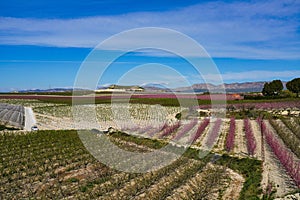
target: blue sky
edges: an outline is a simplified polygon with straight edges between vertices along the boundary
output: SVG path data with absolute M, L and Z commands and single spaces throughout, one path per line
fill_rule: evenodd
M 296 0 L 254 1 L 155 1 L 120 0 L 116 1 L 73 1 L 69 0 L 61 1 L 34 1 L 13 0 L 0 2 L 0 70 L 1 74 L 0 85 L 0 91 L 9 91 L 19 89 L 66 87 L 72 87 L 81 63 L 95 46 L 112 35 L 132 28 L 151 27 L 169 28 L 184 33 L 202 45 L 213 59 L 226 83 L 252 81 L 268 81 L 274 79 L 289 80 L 300 76 L 300 22 L 299 18 L 300 2 Z M 179 71 L 188 79 L 191 84 L 203 81 L 183 59 L 158 52 L 153 54 L 128 54 L 117 61 L 105 75 L 99 84 L 105 84 L 116 83 L 125 72 L 139 65 L 149 63 L 160 63 L 171 67 Z M 176 76 L 171 75 L 166 71 L 156 68 L 155 73 L 169 75 L 149 79 L 142 70 L 137 70 L 134 76 L 123 80 L 123 84 L 134 84 L 161 83 L 171 87 L 182 86 Z M 111 52 L 103 50 L 103 55 L 107 55 Z

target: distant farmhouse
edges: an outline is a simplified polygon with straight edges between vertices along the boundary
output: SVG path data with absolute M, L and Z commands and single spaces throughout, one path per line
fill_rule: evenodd
M 226 97 L 228 98 L 228 96 L 232 97 L 228 99 L 235 100 L 241 100 L 245 98 L 239 94 L 230 94 Z
M 145 89 L 139 86 L 124 86 L 116 85 L 112 85 L 106 88 L 97 89 L 95 92 L 126 92 L 130 91 L 139 92 L 143 92 L 144 90 Z

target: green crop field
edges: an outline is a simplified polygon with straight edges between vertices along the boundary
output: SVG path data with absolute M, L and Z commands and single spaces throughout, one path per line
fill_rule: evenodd
M 102 164 L 90 155 L 79 138 L 76 131 L 40 131 L 28 133 L 12 133 L 5 132 L 0 134 L 0 152 L 1 156 L 0 173 L 0 199 L 47 198 L 65 198 L 88 199 L 94 198 L 109 199 L 149 199 L 171 199 L 175 198 L 186 199 L 197 199 L 201 196 L 205 199 L 209 199 L 211 194 L 221 197 L 229 186 L 230 180 L 229 176 L 225 169 L 230 168 L 242 174 L 245 179 L 245 183 L 241 192 L 240 199 L 258 198 L 261 193 L 259 185 L 261 180 L 261 162 L 250 158 L 239 159 L 226 156 L 221 157 L 218 161 L 212 162 L 213 155 L 209 154 L 206 158 L 199 160 L 197 150 L 190 149 L 179 159 L 173 163 L 159 170 L 143 174 L 134 174 L 117 171 Z M 136 151 L 143 151 L 144 147 L 153 149 L 162 147 L 165 143 L 155 140 L 138 138 L 122 133 L 118 133 L 108 136 L 114 143 L 127 150 Z M 86 134 L 95 134 L 87 131 Z

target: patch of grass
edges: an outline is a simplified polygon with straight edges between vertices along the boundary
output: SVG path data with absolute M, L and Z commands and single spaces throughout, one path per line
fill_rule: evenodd
M 145 146 L 154 149 L 159 149 L 167 145 L 167 142 L 162 141 L 160 140 L 145 138 L 135 137 L 130 135 L 123 132 L 117 132 L 112 134 L 111 133 L 111 137 L 118 138 L 124 141 L 131 142 L 136 143 L 134 144 Z
M 68 179 L 68 181 L 74 183 L 75 182 L 79 182 L 79 179 L 77 178 L 72 178 Z
M 260 199 L 259 197 L 262 193 L 261 183 L 262 177 L 262 163 L 261 161 L 250 158 L 242 158 L 242 159 L 231 157 L 227 155 L 223 155 L 217 162 L 217 164 L 228 166 L 231 169 L 240 173 L 244 176 L 245 180 L 245 181 L 244 185 L 240 194 L 240 200 L 249 200 Z
M 80 188 L 80 192 L 84 192 L 83 193 L 87 191 L 88 189 L 88 187 L 86 186 L 81 186 Z

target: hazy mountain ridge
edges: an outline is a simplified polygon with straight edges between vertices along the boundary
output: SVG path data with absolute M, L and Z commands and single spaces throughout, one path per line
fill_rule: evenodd
M 76 89 L 70 88 L 51 88 L 49 89 L 32 89 L 24 90 L 20 90 L 17 92 L 24 93 L 45 93 L 45 92 L 49 93 L 54 92 L 52 93 L 63 92 L 61 93 L 66 92 L 79 91 L 83 91 L 87 89 L 83 89 L 77 88 Z
M 157 84 L 151 84 L 140 86 L 138 87 L 145 89 L 145 91 L 166 92 L 174 91 L 177 92 L 206 92 L 210 90 L 211 91 L 217 91 L 223 88 L 224 85 L 226 92 L 233 93 L 254 92 L 261 92 L 266 82 L 262 81 L 258 81 L 260 82 L 254 82 L 232 83 L 226 83 L 223 85 L 214 85 L 209 83 L 207 84 L 204 83 L 194 84 L 190 87 L 167 88 Z M 22 93 L 31 92 L 37 92 L 35 93 L 42 92 L 64 92 L 73 91 L 73 88 L 53 88 L 49 89 L 35 89 L 23 90 L 17 91 Z M 97 87 L 103 89 L 109 88 L 109 86 L 103 87 L 99 86 L 101 87 Z M 284 88 L 287 82 L 283 82 Z M 75 89 L 78 90 L 85 90 L 83 89 Z M 125 86 L 128 87 L 130 86 Z
M 195 84 L 190 87 L 184 87 L 176 88 L 175 91 L 182 92 L 186 92 L 191 91 L 192 88 L 195 92 L 204 92 L 209 90 L 214 91 L 216 91 L 222 89 L 224 85 L 226 91 L 229 92 L 233 92 L 237 93 L 242 92 L 261 92 L 266 82 L 262 81 L 259 82 L 254 82 L 234 83 L 226 83 L 223 85 L 214 85 L 209 83 L 207 84 L 204 83 L 200 84 Z M 285 82 L 282 83 L 285 85 Z

